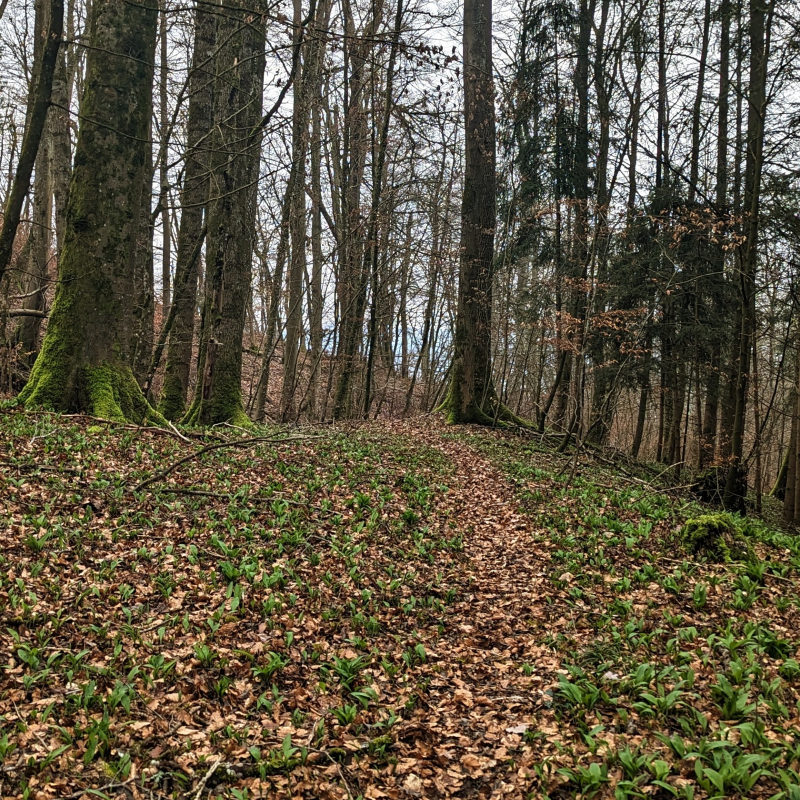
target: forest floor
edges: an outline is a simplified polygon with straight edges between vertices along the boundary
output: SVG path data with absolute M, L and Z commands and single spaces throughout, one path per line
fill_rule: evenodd
M 341 428 L 270 428 L 253 435 L 228 427 L 186 436 L 95 421 L 0 410 L 0 773 L 0 798 L 210 798 L 609 797 L 800 797 L 800 671 L 797 649 L 800 638 L 800 540 L 755 521 L 736 522 L 751 552 L 723 563 L 689 551 L 680 533 L 685 520 L 706 511 L 654 484 L 600 463 L 579 463 L 541 447 L 537 438 L 470 428 L 446 428 L 435 418 Z

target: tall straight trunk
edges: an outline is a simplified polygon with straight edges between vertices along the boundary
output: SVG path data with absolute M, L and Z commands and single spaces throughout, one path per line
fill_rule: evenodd
M 312 134 L 311 159 L 312 198 L 311 219 L 312 271 L 311 278 L 310 321 L 311 371 L 308 406 L 311 415 L 318 418 L 321 363 L 323 354 L 323 301 L 322 278 L 323 257 L 322 244 L 322 217 L 321 210 L 322 196 L 321 165 L 322 155 L 320 109 L 320 80 L 316 86 L 312 109 Z
M 743 102 L 745 98 L 743 70 L 745 63 L 745 35 L 743 19 L 743 3 L 737 3 L 733 6 L 736 16 L 736 50 L 734 95 L 736 99 L 736 126 L 735 143 L 733 149 L 732 210 L 737 219 L 742 216 L 743 153 L 745 149 L 744 116 Z M 725 348 L 724 366 L 721 374 L 723 385 L 721 393 L 718 447 L 718 459 L 730 460 L 732 444 L 731 434 L 735 414 L 736 396 L 736 343 L 737 331 L 735 314 L 732 310 L 728 315 L 730 327 L 726 339 L 735 343 Z M 737 223 L 735 227 L 736 232 L 741 235 L 742 231 L 741 225 Z
M 169 334 L 164 381 L 159 409 L 167 419 L 176 420 L 183 416 L 188 396 L 197 305 L 198 281 L 200 270 L 200 259 L 193 256 L 203 228 L 208 186 L 209 154 L 211 150 L 210 135 L 213 112 L 215 17 L 212 6 L 200 0 L 196 5 L 194 23 L 194 45 L 191 67 L 188 79 L 189 101 L 187 120 L 186 156 L 181 194 L 181 215 L 178 230 L 175 277 L 174 318 Z
M 589 312 L 585 282 L 588 277 L 590 249 L 589 194 L 590 158 L 589 102 L 590 44 L 597 0 L 580 0 L 578 37 L 574 83 L 578 106 L 577 112 L 573 174 L 575 200 L 573 254 L 573 285 L 571 289 L 570 313 L 577 323 L 574 345 L 579 356 L 569 360 L 575 363 L 568 376 L 572 379 L 564 384 L 568 394 L 563 395 L 565 402 L 569 395 L 575 400 L 571 421 L 567 421 L 565 428 L 569 434 L 581 424 L 583 376 L 586 320 Z
M 217 41 L 211 165 L 211 191 L 208 203 L 207 257 L 204 328 L 201 334 L 205 350 L 192 406 L 184 419 L 190 424 L 215 424 L 225 422 L 241 425 L 250 425 L 243 408 L 241 383 L 243 334 L 250 295 L 258 177 L 260 164 L 262 99 L 265 61 L 265 19 L 260 9 L 240 0 L 231 0 L 226 7 L 226 13 L 217 17 Z
M 383 14 L 383 1 L 379 0 L 374 4 L 361 41 L 355 41 L 355 24 L 350 0 L 344 0 L 343 7 L 348 44 L 346 56 L 349 66 L 344 126 L 345 137 L 342 158 L 340 204 L 344 232 L 340 242 L 339 253 L 340 272 L 338 284 L 340 316 L 336 360 L 336 381 L 333 404 L 333 418 L 342 418 L 350 413 L 352 384 L 359 362 L 358 356 L 362 341 L 370 262 L 365 254 L 366 233 L 361 213 L 361 191 L 369 142 L 367 119 L 368 56 L 367 46 L 376 33 Z
M 495 423 L 498 411 L 492 376 L 491 350 L 492 298 L 494 270 L 494 233 L 496 222 L 496 182 L 495 169 L 496 151 L 492 46 L 492 0 L 465 0 L 463 35 L 465 149 L 464 181 L 462 198 L 459 285 L 454 347 L 449 392 L 442 406 L 450 423 Z
M 63 0 L 50 0 L 46 27 L 42 25 L 42 31 L 46 30 L 46 37 L 41 53 L 41 57 L 35 67 L 29 94 L 25 128 L 19 158 L 7 198 L 0 235 L 0 283 L 10 262 L 23 204 L 27 195 L 41 140 L 45 127 L 48 109 L 51 101 L 52 88 L 62 34 L 64 10 Z
M 29 236 L 17 260 L 24 266 L 19 284 L 24 296 L 22 310 L 44 313 L 45 308 L 45 290 L 47 283 L 51 239 L 50 230 L 52 206 L 51 177 L 49 167 L 51 148 L 47 132 L 39 150 L 35 175 L 31 224 Z M 38 351 L 39 333 L 42 321 L 42 316 L 23 316 L 14 333 L 14 341 L 19 347 L 18 360 L 28 370 L 32 367 Z
M 298 379 L 298 358 L 302 335 L 302 315 L 303 277 L 306 271 L 306 208 L 305 165 L 308 148 L 308 132 L 312 103 L 317 94 L 323 53 L 323 36 L 317 35 L 304 46 L 305 61 L 300 80 L 295 83 L 295 89 L 292 128 L 292 169 L 294 175 L 289 203 L 289 233 L 291 242 L 289 268 L 287 275 L 288 307 L 284 345 L 284 365 L 280 412 L 282 420 L 286 421 L 296 418 L 298 411 L 295 407 L 295 396 Z M 327 29 L 330 10 L 330 4 L 324 0 L 317 6 L 314 27 L 321 31 Z M 295 47 L 299 46 L 302 35 L 301 24 L 302 15 L 300 0 L 294 0 Z
M 171 216 L 169 199 L 168 156 L 168 147 L 164 142 L 159 167 L 159 178 L 162 231 L 162 259 L 161 268 L 162 290 L 162 320 L 166 320 L 171 302 Z M 169 119 L 168 96 L 168 56 L 167 17 L 165 0 L 161 0 L 159 40 L 160 50 L 159 113 L 160 134 L 162 138 L 168 136 Z
M 690 159 L 690 170 L 689 201 L 694 202 L 697 193 L 699 177 L 701 123 L 701 116 L 704 91 L 709 42 L 711 14 L 711 0 L 705 0 L 700 58 L 699 57 L 697 86 L 692 115 L 692 139 Z
M 596 91 L 600 125 L 600 133 L 596 164 L 596 228 L 593 261 L 594 265 L 593 314 L 602 313 L 605 309 L 606 292 L 604 286 L 608 279 L 607 249 L 610 236 L 608 222 L 610 200 L 608 184 L 608 167 L 610 143 L 611 112 L 605 63 L 605 35 L 610 7 L 610 0 L 602 0 L 600 24 L 597 28 L 594 66 L 594 82 Z M 589 424 L 589 435 L 597 444 L 604 444 L 607 440 L 611 427 L 610 411 L 611 407 L 612 376 L 605 364 L 606 343 L 602 332 L 595 332 L 590 339 L 590 356 L 592 361 L 594 382 Z M 610 85 L 614 85 L 616 75 L 612 75 Z
M 380 245 L 379 241 L 380 209 L 384 183 L 389 129 L 394 101 L 393 93 L 394 75 L 403 18 L 403 0 L 397 0 L 394 29 L 391 42 L 389 62 L 387 67 L 385 92 L 376 164 L 373 171 L 373 188 L 367 235 L 368 247 L 366 256 L 369 260 L 372 306 L 370 316 L 367 367 L 364 394 L 364 419 L 368 417 L 371 401 L 371 386 L 377 336 L 377 313 L 379 289 L 379 265 Z M 340 384 L 337 388 L 337 399 L 344 401 L 349 391 L 349 387 L 344 387 Z M 388 232 L 388 213 L 385 217 L 385 231 Z M 338 405 L 343 408 L 344 402 Z
M 50 165 L 55 223 L 56 263 L 59 261 L 64 244 L 66 211 L 72 167 L 72 156 L 69 123 L 69 111 L 71 94 L 70 87 L 72 82 L 67 70 L 66 55 L 63 48 L 59 52 L 54 75 L 52 90 L 52 105 L 50 110 L 48 123 L 50 134 Z
M 650 371 L 652 358 L 650 352 L 652 345 L 652 336 L 650 336 L 647 342 L 644 360 L 639 372 L 639 400 L 636 424 L 631 450 L 631 454 L 633 458 L 637 458 L 639 454 L 643 438 L 650 393 L 650 382 L 651 378 Z
M 157 12 L 154 2 L 132 4 L 121 0 L 94 0 L 91 11 L 85 82 L 80 109 L 80 125 L 66 217 L 66 235 L 59 268 L 59 282 L 44 342 L 28 383 L 19 398 L 28 406 L 40 405 L 57 410 L 85 411 L 109 419 L 141 419 L 152 414 L 131 372 L 136 320 L 132 299 L 135 294 L 135 261 L 147 161 L 157 23 Z
M 51 208 L 52 193 L 50 168 L 51 154 L 51 113 L 46 120 L 35 164 L 31 223 L 28 238 L 17 260 L 23 267 L 19 282 L 24 298 L 22 308 L 27 311 L 43 312 L 45 305 L 44 291 L 46 282 L 50 242 Z M 28 371 L 36 358 L 39 332 L 42 320 L 39 316 L 30 315 L 21 318 L 14 333 L 14 342 L 19 346 L 18 359 Z M 34 38 L 34 83 L 41 64 L 49 18 L 49 8 L 45 0 L 35 0 Z
M 280 301 L 283 294 L 282 287 L 286 263 L 289 253 L 289 221 L 291 202 L 294 192 L 294 185 L 299 178 L 295 170 L 290 170 L 282 205 L 282 211 L 275 267 L 272 278 L 269 305 L 267 313 L 267 327 L 262 346 L 262 357 L 254 410 L 254 417 L 257 422 L 261 422 L 265 419 L 270 377 L 271 363 L 279 336 L 280 322 Z
M 151 359 L 154 339 L 154 217 L 151 210 L 152 202 L 152 188 L 154 173 L 151 125 L 148 129 L 148 143 L 145 159 L 144 183 L 140 197 L 142 208 L 138 216 L 139 222 L 139 231 L 134 260 L 134 293 L 131 299 L 134 306 L 135 326 L 131 362 L 131 366 L 138 384 L 146 390 L 147 375 Z
M 303 275 L 306 270 L 306 243 L 305 165 L 307 149 L 309 116 L 311 96 L 306 86 L 311 83 L 304 78 L 294 83 L 292 126 L 292 169 L 296 174 L 289 203 L 289 225 L 290 247 L 289 269 L 287 273 L 287 285 L 288 305 L 283 356 L 283 381 L 280 404 L 280 414 L 282 421 L 289 421 L 297 416 L 294 402 L 302 324 Z M 302 15 L 301 0 L 293 0 L 294 47 L 299 46 L 302 35 L 301 24 Z M 305 47 L 305 71 L 309 68 L 308 51 Z
M 731 461 L 723 498 L 725 508 L 743 510 L 746 492 L 743 488 L 745 475 L 742 460 L 750 363 L 755 332 L 755 297 L 758 260 L 759 208 L 767 100 L 767 67 L 771 22 L 774 5 L 767 6 L 765 0 L 751 0 L 749 29 L 750 47 L 750 70 L 748 96 L 747 144 L 744 199 L 745 225 L 745 243 L 740 252 L 741 261 L 739 286 L 740 322 L 736 375 L 735 408 L 731 441 Z
M 656 183 L 657 194 L 669 180 L 668 162 L 669 158 L 669 140 L 667 118 L 667 66 L 666 43 L 666 0 L 658 0 L 658 85 L 657 118 Z
M 717 154 L 715 202 L 721 214 L 727 207 L 728 158 L 729 64 L 730 32 L 730 19 L 731 7 L 730 0 L 722 0 L 719 10 L 721 27 L 720 44 Z M 706 380 L 706 393 L 700 449 L 700 468 L 706 463 L 714 461 L 716 454 L 716 444 L 719 402 L 720 398 L 721 342 L 715 341 L 712 345 L 711 363 Z M 725 253 L 722 241 L 714 249 L 712 260 L 712 282 L 720 288 L 724 285 Z M 724 308 L 719 304 L 716 309 L 720 319 L 724 314 Z
M 400 374 L 401 378 L 405 379 L 409 377 L 409 330 L 407 304 L 410 280 L 410 272 L 413 220 L 413 215 L 409 212 L 406 224 L 405 244 L 401 266 L 399 294 L 399 314 Z

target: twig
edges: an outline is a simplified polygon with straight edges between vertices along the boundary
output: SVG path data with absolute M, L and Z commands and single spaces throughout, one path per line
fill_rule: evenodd
M 171 430 L 183 441 L 191 445 L 191 440 L 184 435 L 179 432 L 172 422 L 168 420 L 168 424 Z
M 318 753 L 328 758 L 337 768 L 337 770 L 346 790 L 349 800 L 354 800 L 354 798 L 346 779 L 345 779 L 341 764 L 329 753 L 327 751 L 311 747 L 307 747 L 306 750 Z
M 85 419 L 103 423 L 107 425 L 113 425 L 117 428 L 142 432 L 158 433 L 178 438 L 184 442 L 191 443 L 191 440 L 177 430 L 171 422 L 167 422 L 172 430 L 155 426 L 146 426 L 127 423 L 120 423 L 99 417 L 81 413 L 75 414 L 65 414 L 60 416 L 66 419 Z M 198 433 L 193 435 L 197 438 L 205 438 L 205 434 Z
M 205 497 L 209 497 L 230 502 L 236 500 L 241 502 L 256 503 L 270 502 L 277 499 L 292 505 L 321 512 L 334 514 L 341 513 L 332 509 L 324 509 L 320 506 L 289 498 L 281 497 L 266 497 L 250 496 L 243 498 L 237 498 L 235 494 L 218 492 L 173 486 L 160 487 L 157 491 L 165 493 Z M 276 496 L 281 493 L 275 492 Z
M 126 786 L 134 781 L 136 777 L 131 777 L 123 782 L 111 782 L 97 789 L 83 789 L 75 792 L 69 795 L 64 796 L 62 800 L 75 800 L 89 793 L 102 793 L 108 790 L 121 788 Z
M 222 756 L 219 756 L 215 762 L 211 766 L 201 780 L 193 796 L 193 800 L 199 800 L 200 796 L 208 781 L 222 762 Z
M 267 436 L 220 442 L 206 446 L 174 462 L 166 468 L 135 486 L 132 491 L 137 492 L 157 481 L 164 478 L 178 467 L 206 453 L 227 447 L 242 448 L 251 446 L 255 444 L 271 442 L 288 442 L 309 439 L 326 438 L 322 436 L 274 437 L 265 437 Z

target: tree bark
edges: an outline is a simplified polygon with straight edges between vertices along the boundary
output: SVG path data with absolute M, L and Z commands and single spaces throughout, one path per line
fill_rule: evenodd
M 743 510 L 745 501 L 744 476 L 742 461 L 750 364 L 755 332 L 755 287 L 758 263 L 759 208 L 767 100 L 767 64 L 769 53 L 769 36 L 774 5 L 769 5 L 763 0 L 751 0 L 749 29 L 750 47 L 750 74 L 748 99 L 747 145 L 744 200 L 745 222 L 745 242 L 740 255 L 741 260 L 739 290 L 740 308 L 740 324 L 736 370 L 735 407 L 731 440 L 731 459 L 723 499 L 724 507 L 733 510 Z
M 210 135 L 213 113 L 215 18 L 212 6 L 201 0 L 196 4 L 194 24 L 194 46 L 191 69 L 188 80 L 189 96 L 186 155 L 183 184 L 181 190 L 181 215 L 178 230 L 175 277 L 175 290 L 170 313 L 174 312 L 174 320 L 169 333 L 164 380 L 159 409 L 168 420 L 177 420 L 183 416 L 188 396 L 197 305 L 198 282 L 201 260 L 192 256 L 203 229 L 208 187 L 209 154 L 211 150 Z
M 492 377 L 491 349 L 492 297 L 494 269 L 494 237 L 496 221 L 496 179 L 495 172 L 496 150 L 493 70 L 492 61 L 492 0 L 465 0 L 463 34 L 465 149 L 464 181 L 461 214 L 461 234 L 458 302 L 449 391 L 441 407 L 447 414 L 447 422 L 493 424 L 496 419 L 497 403 Z
M 289 265 L 287 276 L 288 308 L 284 346 L 284 367 L 280 411 L 281 419 L 286 422 L 293 419 L 299 414 L 294 402 L 298 380 L 298 359 L 302 335 L 302 317 L 303 277 L 306 271 L 306 207 L 305 166 L 308 149 L 308 132 L 312 103 L 317 93 L 324 47 L 324 39 L 319 34 L 305 44 L 301 51 L 306 55 L 300 80 L 295 82 L 295 87 L 292 129 L 292 185 L 289 200 L 289 234 L 291 243 Z M 320 31 L 327 29 L 330 11 L 330 3 L 324 0 L 317 7 L 313 26 Z M 302 37 L 300 0 L 295 0 L 295 46 L 300 46 Z
M 247 306 L 250 296 L 257 189 L 260 162 L 262 101 L 265 59 L 265 19 L 260 10 L 241 0 L 233 0 L 217 18 L 214 124 L 212 141 L 211 192 L 208 203 L 207 262 L 205 296 L 205 324 L 201 335 L 206 348 L 204 362 L 201 366 L 193 404 L 185 418 L 188 424 L 216 424 L 224 422 L 250 426 L 242 405 L 242 345 Z
M 46 42 L 43 49 L 41 62 L 37 67 L 29 96 L 26 123 L 19 159 L 3 216 L 3 225 L 0 234 L 0 283 L 10 262 L 23 204 L 28 191 L 47 117 L 63 26 L 64 0 L 50 0 Z
M 20 399 L 27 407 L 42 406 L 61 411 L 83 411 L 109 419 L 128 420 L 161 419 L 148 405 L 131 371 L 136 319 L 133 305 L 136 244 L 139 232 L 152 100 L 157 14 L 154 2 L 132 4 L 121 0 L 93 0 L 84 92 L 81 103 L 81 120 L 65 224 L 66 232 L 59 270 L 60 279 L 42 349 Z
M 719 212 L 723 213 L 727 206 L 729 97 L 730 0 L 722 0 L 719 11 L 721 24 L 720 39 L 719 88 L 718 113 L 718 134 L 715 201 Z M 715 341 L 712 345 L 711 363 L 706 380 L 706 392 L 700 448 L 699 467 L 715 460 L 720 393 L 720 377 L 722 362 L 722 341 Z M 721 241 L 714 249 L 712 269 L 713 280 L 718 287 L 724 286 L 725 250 Z M 724 317 L 724 309 L 720 302 L 717 306 L 717 312 L 720 317 Z

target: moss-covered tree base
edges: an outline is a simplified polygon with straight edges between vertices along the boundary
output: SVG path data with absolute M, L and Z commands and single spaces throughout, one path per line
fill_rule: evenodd
M 461 393 L 454 381 L 451 385 L 447 395 L 443 401 L 434 411 L 444 413 L 447 424 L 472 424 L 496 427 L 512 427 L 533 428 L 532 423 L 519 417 L 493 396 L 483 403 L 483 407 L 476 402 L 463 403 Z
M 225 423 L 252 431 L 256 427 L 243 410 L 240 399 L 237 398 L 235 403 L 225 406 L 205 400 L 195 400 L 180 422 L 189 427 L 198 427 Z
M 165 418 L 148 403 L 129 367 L 109 364 L 72 368 L 67 364 L 60 363 L 53 355 L 43 351 L 35 363 L 30 379 L 17 400 L 27 408 L 41 407 L 58 412 L 81 412 L 112 421 L 140 424 L 167 425 Z

